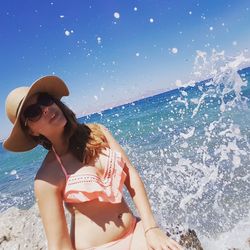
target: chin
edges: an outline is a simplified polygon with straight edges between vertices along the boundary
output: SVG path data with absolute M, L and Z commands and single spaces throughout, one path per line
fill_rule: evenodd
M 61 115 L 57 115 L 54 119 L 54 120 L 51 121 L 50 125 L 54 127 L 57 127 L 58 129 L 60 128 L 64 128 L 67 123 L 67 120 L 64 115 L 60 114 Z
M 63 127 L 65 127 L 67 123 L 67 120 L 64 116 L 62 117 L 58 120 L 58 126 Z

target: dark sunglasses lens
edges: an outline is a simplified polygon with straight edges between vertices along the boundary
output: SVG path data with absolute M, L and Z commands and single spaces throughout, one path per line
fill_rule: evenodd
M 38 98 L 37 103 L 44 106 L 49 106 L 53 104 L 54 102 L 53 98 L 49 95 L 45 94 L 40 94 Z
M 24 111 L 23 116 L 28 119 L 34 121 L 39 119 L 42 113 L 42 111 L 39 105 L 35 104 L 34 104 L 30 106 Z
M 37 102 L 36 104 L 33 104 L 27 107 L 23 113 L 24 117 L 29 120 L 32 121 L 38 121 L 42 115 L 42 111 L 43 113 L 41 106 L 49 106 L 53 104 L 54 103 L 54 99 L 49 95 L 45 93 L 40 93 L 38 97 Z

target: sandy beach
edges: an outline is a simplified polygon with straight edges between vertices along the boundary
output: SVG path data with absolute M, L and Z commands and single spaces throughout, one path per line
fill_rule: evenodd
M 37 204 L 36 204 L 27 210 L 21 210 L 15 207 L 11 207 L 1 214 L 0 219 L 0 250 L 43 250 L 49 249 L 47 247 L 47 241 L 45 237 L 44 231 L 39 213 Z M 181 244 L 186 249 L 202 250 L 207 248 L 203 248 L 194 230 L 181 230 L 177 230 L 169 229 L 168 232 L 172 233 Z M 66 217 L 68 226 L 70 225 L 70 215 L 65 208 Z M 244 249 L 238 248 L 232 248 L 238 250 L 242 250 Z M 248 244 L 250 244 L 250 237 L 248 240 Z
M 0 219 L 0 249 L 3 250 L 42 250 L 48 249 L 43 227 L 37 204 L 27 210 L 21 210 L 15 207 L 11 207 L 1 214 Z M 202 248 L 196 234 L 192 229 L 184 233 L 183 230 L 180 236 L 179 234 L 180 243 L 186 246 L 185 250 L 186 249 L 193 249 L 202 250 Z M 65 208 L 67 224 L 70 225 L 70 215 Z M 175 232 L 176 236 L 181 232 Z M 171 230 L 168 231 L 171 232 Z
M 37 204 L 36 204 L 28 210 L 21 210 L 17 208 L 13 207 L 10 208 L 1 214 L 0 221 L 0 249 L 5 250 L 20 250 L 24 249 L 35 250 L 43 250 L 47 249 L 46 240 L 45 236 L 44 231 L 39 213 Z M 67 223 L 69 224 L 70 214 L 66 213 Z

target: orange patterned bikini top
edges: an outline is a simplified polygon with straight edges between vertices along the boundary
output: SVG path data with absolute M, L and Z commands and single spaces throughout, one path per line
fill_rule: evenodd
M 70 203 L 77 203 L 84 202 L 92 200 L 97 199 L 102 202 L 120 203 L 122 198 L 122 191 L 126 175 L 123 169 L 125 163 L 122 158 L 120 152 L 111 150 L 112 149 L 108 148 L 109 155 L 106 167 L 105 165 L 103 176 L 100 176 L 96 171 L 95 167 L 91 166 L 85 166 L 81 169 L 81 173 L 77 173 L 69 175 L 66 171 L 59 156 L 57 154 L 53 148 L 53 150 L 58 161 L 66 177 L 66 183 L 63 197 L 65 202 Z

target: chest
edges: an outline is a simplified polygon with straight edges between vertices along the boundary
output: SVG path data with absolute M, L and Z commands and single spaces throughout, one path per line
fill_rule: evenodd
M 64 173 L 66 177 L 64 188 L 63 196 L 65 202 L 76 203 L 88 201 L 96 199 L 100 201 L 105 202 L 117 203 L 121 202 L 122 194 L 122 188 L 127 174 L 123 170 L 124 166 L 124 162 L 121 157 L 121 153 L 115 151 L 109 150 L 107 154 L 101 154 L 92 162 L 92 166 L 90 161 L 88 165 L 81 164 L 77 161 L 70 161 L 70 158 L 65 161 L 65 166 L 67 163 L 67 171 L 59 157 L 58 160 Z
M 72 176 L 78 176 L 87 174 L 91 175 L 95 175 L 101 177 L 103 176 L 108 165 L 110 160 L 110 156 L 109 152 L 105 151 L 101 153 L 96 157 L 86 164 L 86 163 L 79 162 L 75 157 L 71 156 L 66 157 L 62 159 L 61 160 L 63 170 L 65 170 L 64 173 L 67 177 Z

